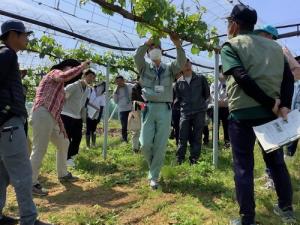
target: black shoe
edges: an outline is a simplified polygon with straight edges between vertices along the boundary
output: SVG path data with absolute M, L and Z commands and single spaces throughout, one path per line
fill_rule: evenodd
M 14 225 L 19 223 L 19 220 L 11 217 L 2 215 L 2 218 L 0 220 L 0 224 L 3 225 Z
M 39 184 L 34 185 L 32 188 L 32 194 L 35 196 L 40 196 L 38 197 L 46 196 L 48 195 L 48 191 L 45 189 L 38 183 Z
M 198 160 L 196 159 L 190 159 L 190 165 L 194 165 L 198 163 Z
M 139 153 L 139 149 L 133 149 L 134 154 L 135 153 Z
M 69 172 L 68 174 L 63 177 L 60 177 L 59 180 L 61 182 L 75 182 L 79 180 L 79 178 L 75 176 L 71 175 L 73 174 Z
M 203 143 L 203 145 L 208 145 L 209 143 L 209 141 L 208 140 L 204 140 Z
M 231 144 L 230 146 L 230 142 L 226 141 L 224 145 L 224 148 L 228 149 L 229 147 L 230 149 Z

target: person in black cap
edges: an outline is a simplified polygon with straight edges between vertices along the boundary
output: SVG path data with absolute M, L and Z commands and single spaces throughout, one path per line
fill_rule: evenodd
M 291 105 L 293 90 L 293 76 L 288 65 L 285 61 L 282 49 L 277 43 L 257 35 L 253 34 L 254 26 L 257 21 L 257 14 L 255 10 L 241 4 L 234 7 L 231 14 L 228 18 L 228 34 L 229 40 L 222 46 L 221 55 L 223 68 L 223 72 L 227 80 L 227 88 L 229 103 L 229 135 L 232 148 L 235 179 L 236 194 L 240 209 L 240 218 L 231 221 L 231 225 L 249 225 L 256 224 L 255 219 L 254 178 L 253 172 L 254 168 L 254 156 L 253 152 L 256 138 L 252 127 L 266 123 L 280 116 L 286 119 Z M 271 169 L 272 174 L 279 203 L 274 206 L 274 212 L 279 215 L 283 222 L 292 223 L 296 222 L 293 212 L 292 201 L 292 187 L 289 173 L 285 164 L 283 150 L 278 150 L 267 154 L 262 150 L 263 157 L 267 167 Z
M 28 43 L 28 35 L 33 32 L 27 31 L 23 23 L 19 21 L 10 20 L 3 23 L 1 27 L 2 32 L 0 39 L 4 43 L 0 45 L 0 135 L 0 224 L 18 224 L 18 220 L 3 215 L 2 211 L 5 205 L 6 197 L 6 190 L 8 185 L 12 184 L 16 193 L 20 216 L 20 224 L 23 225 L 45 224 L 36 219 L 37 215 L 36 207 L 33 201 L 31 189 L 32 187 L 32 172 L 28 152 L 28 147 L 24 127 L 25 118 L 27 118 L 27 114 L 25 106 L 25 98 L 21 81 L 21 75 L 19 69 L 17 51 L 25 50 Z

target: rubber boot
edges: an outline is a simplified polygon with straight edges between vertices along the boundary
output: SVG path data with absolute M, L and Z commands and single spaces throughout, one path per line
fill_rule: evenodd
M 90 144 L 90 135 L 86 135 L 86 145 L 89 149 L 91 147 Z
M 96 147 L 96 134 L 94 134 L 96 133 L 92 134 L 92 147 Z

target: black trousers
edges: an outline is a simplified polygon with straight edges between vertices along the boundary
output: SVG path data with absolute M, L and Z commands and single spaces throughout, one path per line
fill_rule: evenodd
M 127 130 L 128 122 L 128 118 L 130 111 L 124 111 L 119 113 L 122 129 L 122 137 L 123 141 L 126 141 L 127 143 L 128 139 L 128 134 Z
M 176 141 L 176 145 L 178 145 L 179 141 L 179 137 L 180 121 L 180 110 L 172 110 L 172 125 L 174 132 L 174 136 Z
M 82 136 L 82 131 L 83 123 L 82 119 L 75 119 L 71 117 L 63 115 L 61 115 L 62 120 L 64 124 L 65 129 L 67 133 L 70 143 L 68 151 L 68 159 L 71 159 L 71 157 L 77 155 L 79 151 L 79 148 Z
M 269 119 L 257 120 L 243 120 L 239 121 L 233 120 L 229 120 L 229 133 L 231 142 L 233 157 L 234 176 L 237 200 L 240 207 L 240 214 L 242 217 L 242 224 L 249 225 L 254 224 L 255 214 L 254 185 L 254 149 L 256 137 L 253 130 L 253 126 L 261 125 L 272 120 L 273 118 Z M 278 198 L 278 203 L 280 208 L 292 208 L 292 199 L 293 195 L 291 182 L 289 173 L 285 164 L 283 150 L 281 149 L 267 154 L 262 149 L 263 158 L 266 164 L 269 169 L 274 182 L 275 188 Z
M 230 142 L 229 138 L 228 129 L 228 123 L 229 111 L 228 107 L 220 107 L 219 110 L 218 125 L 220 128 L 220 123 L 222 122 L 223 131 L 224 137 L 224 141 L 225 143 L 229 143 Z M 213 117 L 212 115 L 212 119 L 213 121 Z
M 104 106 L 100 107 L 99 117 L 96 119 L 92 119 L 88 117 L 87 116 L 86 124 L 87 128 L 86 126 L 86 135 L 89 136 L 90 136 L 96 133 L 97 125 L 98 125 L 100 121 L 102 116 L 103 110 Z
M 204 126 L 203 131 L 203 141 L 206 145 L 209 141 L 209 129 L 208 125 L 206 126 Z
M 200 113 L 196 113 L 188 115 L 181 115 L 180 121 L 179 142 L 177 153 L 177 158 L 178 162 L 182 162 L 185 158 L 187 143 L 190 139 L 190 158 L 189 158 L 191 163 L 195 163 L 199 159 L 201 151 L 201 139 L 203 130 L 205 123 L 205 112 L 198 112 Z

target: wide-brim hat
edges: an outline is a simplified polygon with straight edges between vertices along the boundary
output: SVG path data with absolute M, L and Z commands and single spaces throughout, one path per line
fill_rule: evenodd
M 57 64 L 52 67 L 51 70 L 57 69 L 60 70 L 64 69 L 66 67 L 75 67 L 80 65 L 81 64 L 78 60 L 72 59 L 68 59 L 64 60 Z

